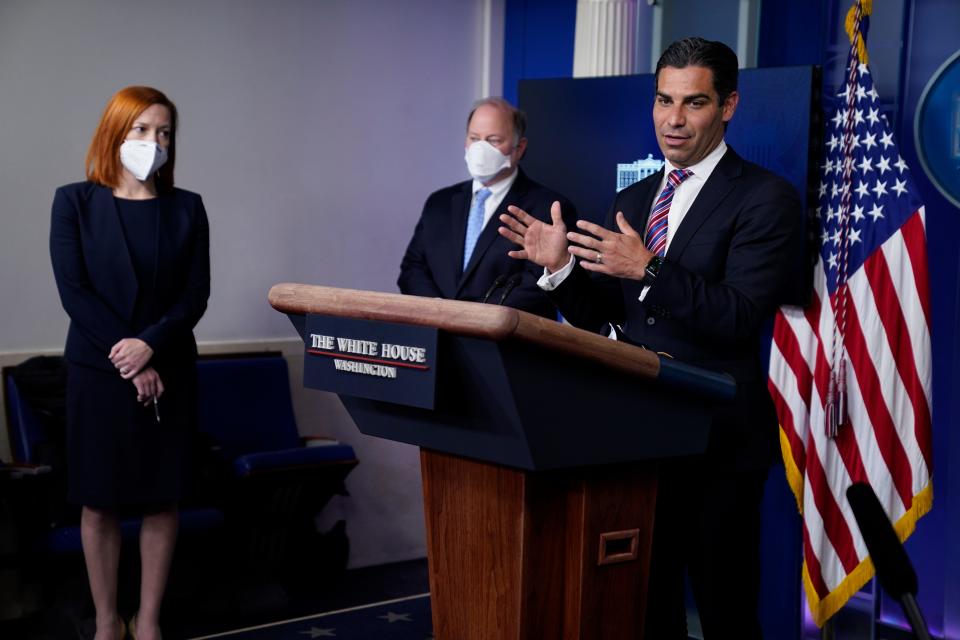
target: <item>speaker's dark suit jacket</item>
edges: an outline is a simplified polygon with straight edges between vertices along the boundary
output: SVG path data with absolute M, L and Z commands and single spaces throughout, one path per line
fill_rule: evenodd
M 760 330 L 781 302 L 792 261 L 800 241 L 801 210 L 797 194 L 789 183 L 759 166 L 743 160 L 729 147 L 675 231 L 658 277 L 641 303 L 639 297 L 644 285 L 636 281 L 591 276 L 579 266 L 551 295 L 565 317 L 575 325 L 595 329 L 606 322 L 622 324 L 628 338 L 683 361 L 732 374 L 738 385 L 736 400 L 717 417 L 712 432 L 709 452 L 723 455 L 737 468 L 755 468 L 768 465 L 778 456 L 777 420 L 766 386 L 766 374 L 761 365 Z M 662 171 L 618 193 L 605 226 L 616 229 L 612 214 L 621 210 L 633 227 L 642 235 L 663 175 Z
M 74 363 L 111 372 L 115 370 L 108 357 L 111 347 L 122 338 L 140 338 L 154 349 L 152 364 L 159 370 L 191 362 L 196 358 L 196 346 L 192 330 L 205 310 L 210 289 L 208 223 L 200 195 L 179 189 L 159 196 L 157 260 L 152 308 L 157 310 L 155 317 L 133 319 L 139 284 L 136 277 L 111 189 L 89 182 L 68 184 L 56 190 L 52 211 L 50 249 L 54 273 L 63 306 L 71 319 L 64 356 Z
M 561 195 L 529 179 L 519 168 L 517 177 L 490 220 L 483 229 L 465 271 L 462 262 L 468 216 L 472 200 L 472 181 L 462 182 L 435 192 L 428 197 L 421 216 L 402 261 L 398 284 L 402 293 L 415 295 L 472 301 L 480 301 L 499 276 L 509 277 L 519 274 L 520 283 L 507 297 L 505 304 L 546 317 L 556 318 L 556 307 L 535 283 L 543 271 L 524 261 L 511 258 L 506 254 L 517 247 L 498 234 L 499 216 L 511 205 L 515 205 L 541 220 L 550 221 L 550 207 L 554 201 L 560 201 L 566 225 L 570 228 L 577 217 L 572 204 Z M 500 300 L 502 289 L 490 296 L 491 303 Z

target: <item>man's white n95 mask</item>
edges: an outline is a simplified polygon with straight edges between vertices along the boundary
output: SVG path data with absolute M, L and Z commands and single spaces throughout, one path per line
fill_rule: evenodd
M 135 140 L 125 140 L 120 147 L 120 160 L 124 167 L 139 180 L 144 181 L 167 162 L 167 150 L 155 142 Z
M 511 166 L 510 157 L 502 153 L 487 141 L 479 140 L 467 146 L 465 157 L 468 170 L 472 177 L 481 182 L 485 182 L 491 179 L 502 170 Z

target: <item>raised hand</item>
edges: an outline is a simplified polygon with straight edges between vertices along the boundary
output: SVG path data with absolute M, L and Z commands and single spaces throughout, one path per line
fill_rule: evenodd
M 581 220 L 577 222 L 577 227 L 591 235 L 574 232 L 567 233 L 567 239 L 574 244 L 569 247 L 569 253 L 581 258 L 580 265 L 587 270 L 627 279 L 642 280 L 645 275 L 645 268 L 653 255 L 644 244 L 642 237 L 627 221 L 623 213 L 618 211 L 616 217 L 619 233 L 589 222 Z
M 556 201 L 551 206 L 551 223 L 546 223 L 530 215 L 518 207 L 512 205 L 507 208 L 509 213 L 500 215 L 500 221 L 504 224 L 497 229 L 500 235 L 523 248 L 508 252 L 509 256 L 516 259 L 528 260 L 553 272 L 560 270 L 570 261 L 568 250 L 567 231 L 562 218 L 560 202 Z

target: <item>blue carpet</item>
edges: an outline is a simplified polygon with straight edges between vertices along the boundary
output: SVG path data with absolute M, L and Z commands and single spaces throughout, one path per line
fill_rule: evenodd
M 335 638 L 342 640 L 432 640 L 432 625 L 429 593 L 335 611 L 213 635 L 204 636 L 195 640 L 217 639 L 240 640 L 282 640 L 326 638 Z

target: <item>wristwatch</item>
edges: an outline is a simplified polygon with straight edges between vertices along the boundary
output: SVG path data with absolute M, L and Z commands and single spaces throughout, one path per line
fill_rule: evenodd
M 660 272 L 663 261 L 662 257 L 655 255 L 648 262 L 645 268 L 645 275 L 642 282 L 645 286 L 650 286 L 654 283 Z

